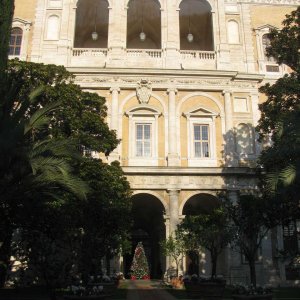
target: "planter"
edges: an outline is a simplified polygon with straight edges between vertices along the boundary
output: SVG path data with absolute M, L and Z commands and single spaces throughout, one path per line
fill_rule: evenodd
M 183 283 L 182 279 L 181 279 L 177 277 L 173 278 L 172 278 L 170 282 L 173 288 L 178 289 L 182 289 L 183 287 Z
M 190 282 L 186 282 L 184 283 L 188 296 L 192 298 L 209 299 L 218 299 L 222 298 L 225 288 L 225 281 L 220 283 L 216 282 L 195 282 L 197 283 Z
M 273 294 L 269 293 L 271 294 L 252 295 L 232 295 L 232 298 L 235 300 L 272 300 L 272 298 Z

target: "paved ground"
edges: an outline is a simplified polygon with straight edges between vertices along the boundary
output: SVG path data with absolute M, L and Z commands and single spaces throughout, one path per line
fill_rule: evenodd
M 127 296 L 127 300 L 176 300 L 176 299 L 162 288 L 161 285 L 160 281 L 144 280 L 131 280 L 129 283 Z

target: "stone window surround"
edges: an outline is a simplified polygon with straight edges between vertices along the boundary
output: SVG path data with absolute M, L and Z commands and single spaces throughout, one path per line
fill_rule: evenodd
M 129 156 L 128 161 L 129 165 L 134 166 L 158 166 L 158 117 L 162 114 L 157 109 L 149 105 L 140 105 L 137 107 L 132 108 L 124 114 L 129 115 L 129 123 L 128 150 Z M 142 124 L 151 124 L 151 156 L 144 157 L 140 157 L 136 156 L 136 124 Z
M 60 35 L 62 23 L 61 25 L 61 11 L 49 10 L 51 11 L 47 11 L 46 18 L 45 26 L 44 31 L 44 40 L 47 41 L 52 42 L 50 41 L 56 42 L 60 40 Z M 58 18 L 58 31 L 57 38 L 55 39 L 50 39 L 47 37 L 48 33 L 48 22 L 50 17 L 51 17 L 54 16 Z
M 9 55 L 9 57 L 10 59 L 14 58 L 18 58 L 21 60 L 26 60 L 27 56 L 28 42 L 29 38 L 29 34 L 32 23 L 26 20 L 18 18 L 14 18 L 12 22 L 12 29 L 15 28 L 19 28 L 22 30 L 23 36 L 22 34 L 22 39 L 21 46 L 20 55 Z
M 216 148 L 216 136 L 215 119 L 218 115 L 217 113 L 209 111 L 201 107 L 191 112 L 187 112 L 183 114 L 187 119 L 187 138 L 188 142 L 187 147 L 188 147 L 187 151 L 188 155 L 188 167 L 217 167 Z M 209 147 L 210 157 L 196 157 L 194 151 L 194 124 L 203 124 L 209 126 Z M 209 113 L 200 113 L 194 112 L 198 110 L 204 110 Z

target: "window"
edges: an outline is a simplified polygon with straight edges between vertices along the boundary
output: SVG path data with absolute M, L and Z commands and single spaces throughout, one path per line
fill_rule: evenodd
M 271 64 L 266 64 L 266 72 L 279 72 L 279 67 L 276 62 L 276 61 L 273 56 L 269 57 L 267 55 L 267 49 L 271 44 L 270 35 L 268 34 L 264 34 L 262 37 L 262 43 L 264 55 L 264 60 Z
M 159 124 L 159 117 L 161 113 L 157 108 L 150 105 L 143 105 L 139 105 L 134 107 L 124 113 L 129 117 L 129 132 L 128 141 L 123 139 L 124 143 L 128 143 L 128 164 L 132 166 L 158 166 L 158 150 Z
M 193 109 L 183 113 L 187 120 L 187 156 L 188 166 L 195 167 L 212 167 L 217 166 L 216 147 L 216 118 L 219 114 L 201 106 Z
M 209 126 L 207 125 L 198 124 L 194 124 L 194 156 L 197 157 L 210 157 L 209 144 Z
M 289 224 L 283 225 L 283 240 L 284 250 L 288 251 L 293 254 L 298 252 L 298 241 L 297 222 L 294 220 L 293 220 L 288 223 Z
M 9 55 L 18 56 L 20 55 L 21 51 L 22 37 L 23 33 L 22 29 L 18 28 L 13 28 L 11 31 L 9 47 Z
M 136 156 L 139 157 L 150 157 L 151 155 L 151 124 L 138 124 L 140 123 L 136 124 Z

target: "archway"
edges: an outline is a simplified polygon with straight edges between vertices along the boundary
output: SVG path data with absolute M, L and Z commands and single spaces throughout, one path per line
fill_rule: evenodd
M 165 212 L 164 207 L 160 200 L 149 194 L 143 193 L 132 196 L 133 204 L 132 208 L 133 218 L 133 226 L 131 238 L 132 246 L 131 253 L 124 256 L 124 268 L 125 276 L 128 278 L 135 248 L 138 242 L 142 242 L 144 246 L 149 265 L 150 273 L 151 278 L 161 278 L 162 275 L 165 268 L 165 260 L 161 252 L 160 241 L 165 240 L 165 229 L 164 218 L 163 216 Z
M 127 18 L 127 48 L 132 49 L 161 49 L 161 17 L 160 4 L 158 0 L 131 0 L 128 5 Z
M 79 0 L 77 6 L 75 31 L 74 48 L 108 48 L 108 35 L 109 13 L 109 4 L 107 0 Z
M 213 28 L 211 8 L 210 4 L 205 0 L 183 0 L 180 5 L 179 17 L 180 31 L 180 50 L 193 50 L 212 51 L 214 50 L 213 35 Z
M 190 215 L 209 214 L 213 210 L 220 206 L 220 200 L 216 197 L 210 194 L 201 193 L 193 196 L 188 199 L 184 204 L 182 214 L 185 215 Z M 195 274 L 199 275 L 200 272 L 205 274 L 209 268 L 210 259 L 207 258 L 208 253 L 201 253 L 199 256 L 199 253 L 194 251 L 189 251 L 186 256 L 186 261 L 185 268 L 186 272 L 190 275 Z

